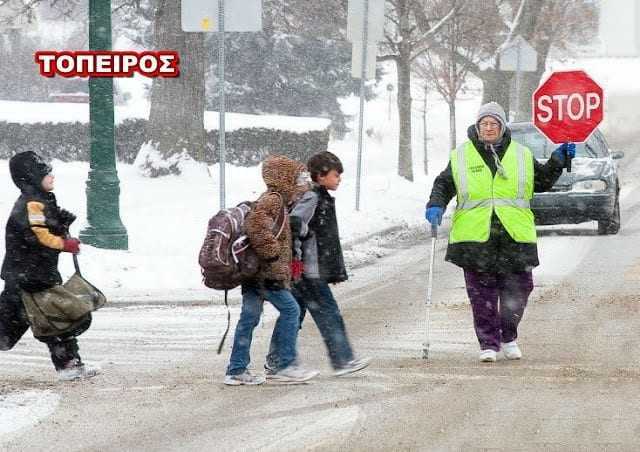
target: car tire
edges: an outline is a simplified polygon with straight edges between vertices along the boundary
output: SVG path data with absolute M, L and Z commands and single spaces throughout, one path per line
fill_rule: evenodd
M 613 214 L 611 219 L 600 221 L 598 221 L 598 235 L 613 235 L 618 233 L 620 229 L 620 211 L 619 200 L 617 197 L 616 200 Z

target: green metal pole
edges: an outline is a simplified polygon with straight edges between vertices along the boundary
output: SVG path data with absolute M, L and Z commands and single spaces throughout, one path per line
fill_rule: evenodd
M 128 236 L 119 214 L 119 200 L 120 188 L 116 168 L 114 128 L 113 81 L 110 77 L 89 79 L 90 107 L 90 170 L 86 188 L 87 202 L 87 215 L 88 227 L 79 233 L 82 242 L 101 248 L 114 249 L 128 249 Z M 89 50 L 111 50 L 111 0 L 89 0 Z

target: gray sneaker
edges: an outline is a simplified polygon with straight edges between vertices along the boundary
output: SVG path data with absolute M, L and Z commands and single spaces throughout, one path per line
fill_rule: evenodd
M 224 384 L 232 386 L 247 385 L 260 385 L 266 382 L 265 378 L 261 375 L 254 375 L 247 370 L 242 373 L 237 375 L 226 375 L 224 380 Z
M 90 378 L 99 374 L 100 372 L 99 368 L 82 363 L 79 359 L 74 359 L 66 363 L 64 368 L 57 370 L 57 379 L 62 382 L 67 381 L 71 381 Z
M 371 358 L 367 357 L 366 358 L 356 359 L 349 362 L 344 366 L 335 370 L 333 375 L 337 377 L 345 375 L 359 371 L 367 367 L 371 362 Z
M 521 350 L 515 340 L 510 342 L 501 344 L 504 355 L 506 359 L 511 360 L 518 360 L 522 358 L 522 354 Z
M 319 375 L 319 371 L 304 369 L 296 365 L 289 365 L 289 366 L 276 372 L 272 373 L 268 376 L 269 380 L 273 382 L 287 384 L 296 384 L 303 383 Z

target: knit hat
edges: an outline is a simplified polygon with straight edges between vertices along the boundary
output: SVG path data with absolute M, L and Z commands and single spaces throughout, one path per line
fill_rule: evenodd
M 9 162 L 11 176 L 16 186 L 22 190 L 27 186 L 31 186 L 39 190 L 43 178 L 52 172 L 52 167 L 41 158 L 43 157 L 32 151 L 27 151 L 16 154 L 12 157 Z
M 499 138 L 502 138 L 506 129 L 506 117 L 504 109 L 497 103 L 492 101 L 481 106 L 478 112 L 477 119 L 475 125 L 479 137 L 480 135 L 479 124 L 481 120 L 485 117 L 489 116 L 497 120 L 500 124 L 500 129 Z

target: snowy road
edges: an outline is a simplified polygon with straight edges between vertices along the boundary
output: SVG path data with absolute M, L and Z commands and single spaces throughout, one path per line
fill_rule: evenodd
M 615 236 L 598 237 L 589 225 L 544 231 L 540 240 L 542 265 L 536 272 L 536 288 L 519 335 L 525 357 L 521 362 L 476 363 L 477 349 L 460 270 L 442 262 L 444 239 L 439 242 L 432 316 L 431 360 L 420 359 L 424 327 L 424 303 L 428 242 L 401 249 L 373 265 L 357 270 L 352 280 L 337 291 L 354 345 L 359 354 L 376 357 L 371 367 L 362 374 L 340 379 L 331 377 L 319 336 L 311 323 L 306 323 L 300 341 L 301 358 L 309 365 L 319 367 L 324 374 L 310 385 L 285 387 L 273 385 L 251 388 L 231 388 L 221 385 L 228 352 L 215 356 L 215 348 L 225 324 L 223 307 L 137 307 L 104 309 L 96 314 L 94 327 L 79 339 L 84 360 L 101 365 L 104 374 L 87 382 L 56 385 L 43 346 L 29 337 L 2 357 L 0 420 L 0 449 L 9 451 L 46 450 L 63 441 L 65 450 L 292 450 L 296 449 L 335 450 L 637 450 L 640 446 L 640 409 L 637 404 L 640 370 L 640 200 L 632 194 L 640 177 L 640 164 L 636 158 L 625 159 L 621 233 Z M 266 328 L 258 327 L 253 354 L 256 368 L 261 367 L 272 324 L 268 313 Z

